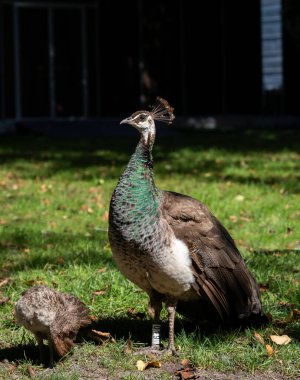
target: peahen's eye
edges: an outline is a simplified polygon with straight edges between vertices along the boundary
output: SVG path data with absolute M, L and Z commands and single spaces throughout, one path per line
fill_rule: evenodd
M 141 114 L 139 118 L 141 122 L 142 121 L 145 121 L 146 117 L 146 115 L 142 114 Z

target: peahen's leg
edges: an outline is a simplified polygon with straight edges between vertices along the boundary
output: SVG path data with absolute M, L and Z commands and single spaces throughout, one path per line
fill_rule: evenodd
M 169 332 L 169 339 L 168 348 L 167 350 L 173 354 L 177 353 L 176 352 L 175 346 L 174 343 L 174 329 L 175 317 L 177 300 L 173 299 L 168 299 L 166 303 L 166 306 L 168 314 Z
M 45 360 L 44 359 L 43 348 L 44 348 L 42 335 L 40 333 L 36 333 L 34 334 L 38 343 L 39 353 L 39 359 L 41 363 Z
M 162 308 L 162 303 L 161 298 L 162 297 L 154 295 L 156 296 L 151 296 L 149 302 L 148 307 L 149 313 L 152 317 L 153 319 L 152 330 L 151 349 L 155 350 L 159 350 L 160 348 L 160 315 Z
M 153 290 L 154 291 L 148 292 L 149 297 L 148 310 L 150 315 L 153 319 L 152 329 L 152 333 L 151 346 L 139 350 L 135 353 L 137 354 L 143 353 L 148 354 L 157 354 L 161 353 L 160 348 L 160 315 L 162 308 L 162 300 L 161 295 Z
M 49 353 L 50 357 L 49 362 L 49 367 L 52 368 L 53 368 L 54 362 L 54 354 L 53 341 L 51 335 L 52 334 L 49 334 L 48 339 Z

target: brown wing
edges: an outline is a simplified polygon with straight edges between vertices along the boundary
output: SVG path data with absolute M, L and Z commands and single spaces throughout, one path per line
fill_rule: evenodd
M 259 289 L 253 277 L 247 268 L 233 240 L 227 231 L 202 203 L 190 197 L 171 192 L 162 192 L 162 198 L 161 209 L 164 217 L 173 230 L 176 237 L 181 240 L 188 246 L 192 261 L 192 268 L 195 278 L 194 288 L 200 297 L 205 298 L 214 306 L 222 320 L 226 321 L 233 318 L 247 318 L 253 313 L 258 315 L 261 311 L 261 304 L 259 298 Z

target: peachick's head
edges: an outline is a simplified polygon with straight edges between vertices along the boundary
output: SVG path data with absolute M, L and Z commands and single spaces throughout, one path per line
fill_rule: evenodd
M 167 101 L 159 97 L 158 96 L 156 105 L 149 111 L 138 111 L 134 113 L 129 117 L 122 120 L 120 124 L 129 124 L 136 128 L 140 132 L 145 143 L 149 144 L 153 143 L 155 136 L 155 120 L 171 124 L 175 117 L 173 113 L 173 108 L 169 105 Z

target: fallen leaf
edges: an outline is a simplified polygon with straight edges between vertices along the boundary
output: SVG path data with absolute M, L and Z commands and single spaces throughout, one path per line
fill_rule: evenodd
M 40 191 L 43 193 L 47 191 L 47 186 L 44 184 L 43 183 L 40 187 Z
M 6 176 L 8 179 L 12 179 L 17 177 L 13 172 L 9 171 Z
M 26 285 L 30 286 L 41 285 L 45 285 L 45 282 L 42 280 L 35 279 L 31 279 L 26 281 Z
M 57 223 L 54 221 L 50 221 L 49 223 L 50 227 L 54 229 L 55 228 L 57 227 Z
M 288 226 L 287 231 L 284 235 L 284 238 L 286 238 L 292 234 L 293 233 L 293 229 L 289 227 Z
M 281 301 L 280 300 L 279 305 L 290 308 L 291 307 L 295 304 L 289 303 L 286 301 Z
M 13 373 L 17 368 L 18 367 L 14 364 L 10 364 L 10 362 L 7 367 L 7 370 L 9 374 Z
M 10 278 L 3 278 L 5 279 L 1 279 L 0 282 L 0 288 L 6 285 L 10 280 Z
M 0 225 L 4 225 L 8 223 L 3 219 L 0 219 Z
M 108 221 L 109 217 L 109 215 L 108 211 L 105 211 L 101 219 L 103 220 L 101 221 Z
M 262 344 L 265 345 L 265 341 L 261 335 L 257 332 L 255 330 L 254 334 L 253 334 L 257 341 L 258 341 Z
M 229 219 L 234 223 L 236 223 L 238 219 L 237 216 L 233 215 L 229 216 Z
M 146 367 L 146 363 L 143 361 L 142 360 L 138 360 L 136 364 L 137 369 L 140 371 L 144 371 Z
M 127 311 L 127 315 L 135 318 L 136 319 L 142 319 L 146 317 L 146 314 L 144 312 L 140 312 L 136 311 L 137 310 L 133 307 L 130 307 Z
M 265 345 L 265 346 L 268 356 L 272 356 L 273 355 L 273 351 L 272 347 L 268 344 Z
M 183 360 L 182 358 L 181 365 L 185 367 L 189 365 L 190 364 L 189 359 L 184 358 Z
M 269 290 L 269 284 L 259 284 L 259 288 L 261 292 L 264 292 Z
M 96 330 L 92 329 L 88 334 L 89 337 L 97 341 L 97 342 L 102 344 L 103 343 L 107 342 L 116 343 L 116 341 L 109 332 L 103 332 Z
M 146 365 L 146 369 L 149 368 L 161 368 L 162 365 L 161 362 L 157 361 L 149 361 L 151 362 L 147 362 Z
M 132 353 L 133 349 L 132 341 L 131 338 L 128 338 L 127 343 L 126 341 L 126 346 L 125 346 L 123 351 L 125 355 L 128 355 Z
M 33 379 L 37 376 L 36 375 L 31 365 L 28 365 L 27 369 L 28 371 L 29 376 L 32 380 Z
M 271 322 L 273 321 L 273 317 L 271 313 L 269 312 L 265 314 L 265 315 L 270 323 Z
M 300 319 L 300 310 L 298 309 L 294 309 L 292 310 L 293 320 L 295 320 Z
M 106 270 L 106 268 L 100 268 L 96 271 L 99 273 L 104 273 Z
M 100 290 L 97 290 L 92 292 L 93 296 L 94 295 L 100 296 L 98 295 L 104 295 L 106 292 L 106 290 L 104 289 Z
M 239 196 L 238 194 L 235 198 L 236 201 L 240 202 L 244 201 L 245 197 L 244 196 L 239 194 Z
M 88 191 L 91 195 L 92 194 L 98 191 L 99 190 L 95 187 L 90 187 Z
M 248 217 L 244 216 L 242 216 L 239 218 L 243 221 L 248 222 L 252 221 L 252 219 Z
M 0 306 L 8 302 L 10 298 L 8 297 L 2 297 L 4 298 L 0 298 Z
M 65 260 L 64 257 L 60 256 L 58 258 L 57 256 L 56 262 L 59 264 L 64 264 Z
M 90 214 L 93 213 L 93 210 L 90 206 L 86 205 L 82 205 L 80 209 L 81 211 L 85 211 Z
M 138 360 L 136 364 L 136 366 L 139 371 L 143 371 L 148 368 L 161 368 L 162 365 L 161 362 L 157 361 L 152 361 L 145 363 L 144 361 L 140 360 Z
M 177 375 L 179 375 L 181 380 L 195 379 L 196 377 L 196 375 L 193 370 L 191 373 L 190 368 L 186 368 L 188 369 L 181 370 L 176 372 Z
M 46 198 L 42 200 L 42 202 L 45 206 L 49 206 L 50 204 L 50 203 L 49 199 Z
M 285 345 L 289 344 L 292 340 L 288 335 L 280 335 L 282 336 L 276 335 L 270 335 L 270 339 L 275 343 L 278 345 Z

